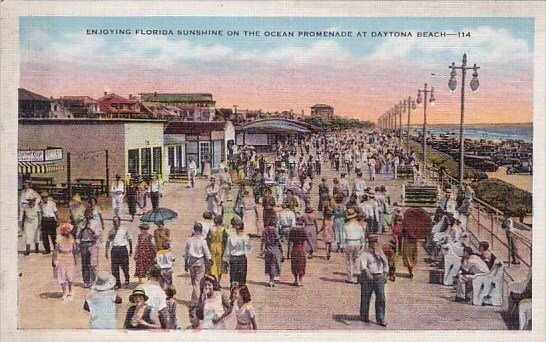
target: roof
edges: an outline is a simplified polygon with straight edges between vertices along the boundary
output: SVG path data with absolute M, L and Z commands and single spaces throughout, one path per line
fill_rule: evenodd
M 85 105 L 89 104 L 93 104 L 99 102 L 89 96 L 63 96 L 59 98 L 61 99 L 60 100 L 64 102 L 79 102 Z
M 35 125 L 46 124 L 60 124 L 64 125 L 69 124 L 92 123 L 97 124 L 106 124 L 129 123 L 143 123 L 164 124 L 168 121 L 164 120 L 154 119 L 147 119 L 133 118 L 129 119 L 125 118 L 109 118 L 105 119 L 89 118 L 19 118 L 19 124 Z
M 329 108 L 333 109 L 333 107 L 329 105 L 325 104 L 316 104 L 313 106 L 309 108 Z
M 39 94 L 35 93 L 23 88 L 19 88 L 18 91 L 18 98 L 19 100 L 28 101 L 44 101 L 51 102 L 51 99 L 50 99 Z
M 127 99 L 121 96 L 114 93 L 110 93 L 98 99 L 97 101 L 102 103 L 106 103 L 127 104 L 135 104 L 139 102 L 131 99 Z
M 213 131 L 224 131 L 227 122 L 217 122 L 213 121 L 209 122 L 189 121 L 179 121 L 175 122 L 169 122 L 166 127 L 164 133 L 167 134 L 196 134 L 209 133 Z
M 281 118 L 268 118 L 264 119 L 259 119 L 238 127 L 236 131 L 242 131 L 246 133 L 266 133 L 284 135 L 303 133 L 308 133 L 320 131 L 320 128 L 304 122 Z
M 151 102 L 215 102 L 212 98 L 212 94 L 208 93 L 140 93 L 142 101 Z

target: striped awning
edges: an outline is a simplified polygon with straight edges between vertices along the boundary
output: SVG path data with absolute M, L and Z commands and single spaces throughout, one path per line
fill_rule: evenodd
M 54 172 L 59 171 L 64 169 L 64 165 L 60 163 L 51 163 L 47 164 L 32 162 L 18 162 L 18 172 L 21 174 L 40 174 Z

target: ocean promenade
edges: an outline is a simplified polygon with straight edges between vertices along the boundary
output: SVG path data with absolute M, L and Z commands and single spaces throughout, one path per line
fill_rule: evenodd
M 345 283 L 345 262 L 343 253 L 333 253 L 330 261 L 325 259 L 324 244 L 320 241 L 317 257 L 309 261 L 303 287 L 299 288 L 290 285 L 292 281 L 289 260 L 283 264 L 281 284 L 274 288 L 267 287 L 267 277 L 264 273 L 264 260 L 258 257 L 260 239 L 252 239 L 253 254 L 249 259 L 248 282 L 256 312 L 258 329 L 338 330 L 355 329 L 453 330 L 462 329 L 497 330 L 508 329 L 503 317 L 506 305 L 502 307 L 484 307 L 455 302 L 455 288 L 428 283 L 430 267 L 423 261 L 428 257 L 420 246 L 415 278 L 409 279 L 399 258 L 396 281 L 386 283 L 388 329 L 372 323 L 363 323 L 358 320 L 358 311 L 360 300 L 360 286 Z M 82 308 L 85 296 L 88 291 L 77 284 L 74 291 L 75 297 L 72 302 L 61 302 L 60 297 L 60 288 L 53 276 L 50 256 L 32 254 L 28 257 L 19 254 L 19 328 L 87 328 L 89 316 Z M 204 187 L 207 182 L 199 180 L 195 189 L 187 189 L 183 184 L 167 183 L 161 204 L 178 212 L 180 216 L 176 221 L 167 223 L 173 237 L 173 252 L 178 258 L 175 263 L 173 278 L 178 292 L 176 296 L 179 326 L 184 327 L 189 325 L 187 305 L 191 294 L 190 274 L 184 272 L 182 256 L 184 245 L 191 232 L 192 223 L 199 219 L 206 208 Z M 386 185 L 393 201 L 399 201 L 404 180 L 385 180 L 382 175 L 372 182 L 367 182 L 369 186 Z M 124 302 L 118 306 L 118 327 L 122 326 L 131 289 L 122 289 L 118 291 Z M 102 245 L 99 257 L 99 269 L 109 270 L 110 262 L 104 258 L 104 248 Z M 102 198 L 100 204 L 103 208 L 105 218 L 112 217 L 109 199 Z M 123 222 L 135 239 L 138 232 L 138 219 L 133 222 Z M 336 174 L 326 165 L 323 175 L 331 181 Z M 312 192 L 312 202 L 315 207 L 318 200 L 316 184 Z M 391 236 L 387 234 L 380 237 L 381 243 L 387 243 Z M 134 261 L 130 260 L 130 273 L 134 274 Z M 111 229 L 111 222 L 106 220 L 106 230 Z M 131 277 L 131 288 L 136 286 L 135 279 Z M 19 251 L 24 249 L 23 242 L 20 238 Z M 227 278 L 221 284 L 227 289 Z M 129 215 L 124 211 L 124 219 Z

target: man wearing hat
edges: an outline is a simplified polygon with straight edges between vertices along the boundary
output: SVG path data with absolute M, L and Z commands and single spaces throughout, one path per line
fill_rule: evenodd
M 42 198 L 45 198 L 45 202 L 42 202 L 41 207 L 42 214 L 41 225 L 41 229 L 42 241 L 45 250 L 44 254 L 51 254 L 51 246 L 55 247 L 56 239 L 56 231 L 58 224 L 58 216 L 57 207 L 55 202 L 52 197 L 50 197 L 48 192 L 42 193 Z M 51 239 L 51 245 L 49 244 Z
M 365 235 L 365 227 L 358 220 L 358 215 L 357 211 L 351 208 L 352 209 L 348 209 L 346 217 L 347 221 L 343 227 L 344 233 L 344 238 L 346 269 L 346 283 L 353 283 L 353 273 L 355 268 L 355 264 L 361 251 L 364 247 L 366 242 Z
M 116 293 L 114 289 L 116 282 L 116 278 L 111 274 L 106 271 L 102 271 L 98 273 L 97 278 L 86 298 L 84 309 L 90 312 L 90 329 L 117 329 L 116 308 L 116 304 L 120 304 L 122 300 Z
M 36 253 L 40 252 L 39 251 L 40 233 L 39 227 L 41 219 L 41 210 L 40 206 L 36 202 L 36 198 L 32 197 L 27 197 L 27 204 L 24 205 L 20 213 L 20 221 L 23 227 L 24 235 L 25 233 L 26 249 L 24 255 L 28 256 L 30 253 L 30 246 L 34 243 Z
M 387 257 L 379 247 L 378 238 L 375 234 L 368 238 L 370 248 L 361 254 L 358 261 L 360 269 L 361 297 L 360 310 L 360 320 L 364 322 L 369 322 L 369 310 L 371 295 L 375 293 L 375 306 L 376 320 L 377 324 L 386 327 L 385 316 L 385 307 L 386 303 L 385 292 L 385 285 L 388 275 L 389 269 Z
M 120 216 L 123 205 L 123 202 L 126 191 L 125 182 L 121 178 L 121 174 L 116 174 L 115 179 L 111 187 L 112 204 L 112 208 L 114 212 L 114 216 Z

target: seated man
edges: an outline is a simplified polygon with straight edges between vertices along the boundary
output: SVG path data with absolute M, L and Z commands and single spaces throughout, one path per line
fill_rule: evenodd
M 489 269 L 491 269 L 495 262 L 496 258 L 491 252 L 489 249 L 489 243 L 486 241 L 481 241 L 479 244 L 479 252 L 480 256 L 484 262 L 488 265 Z
M 464 248 L 463 256 L 461 262 L 461 273 L 458 278 L 456 287 L 457 289 L 456 302 L 463 302 L 467 301 L 466 296 L 466 287 L 467 283 L 471 283 L 475 276 L 481 274 L 486 274 L 489 272 L 489 268 L 487 264 L 481 259 L 481 257 L 473 252 L 472 248 L 468 247 Z

